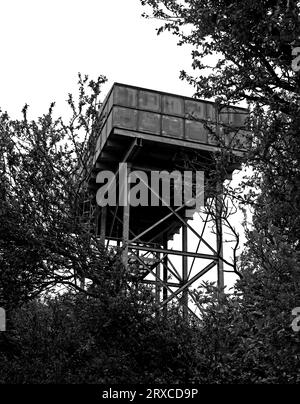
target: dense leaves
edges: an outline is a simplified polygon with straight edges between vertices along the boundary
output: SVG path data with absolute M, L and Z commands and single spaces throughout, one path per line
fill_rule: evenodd
M 151 307 L 151 299 L 147 290 L 139 291 L 138 296 L 134 293 L 114 295 L 102 289 L 102 299 L 96 299 L 80 294 L 68 294 L 61 297 L 47 299 L 43 302 L 37 301 L 29 303 L 21 309 L 15 311 L 11 319 L 10 329 L 5 346 L 2 342 L 0 382 L 27 383 L 82 383 L 171 382 L 187 380 L 191 378 L 197 364 L 194 355 L 196 333 L 179 320 L 180 316 L 176 313 L 167 321 L 159 317 L 155 317 Z
M 94 268 L 101 264 L 105 266 L 105 261 L 101 260 L 103 255 L 100 247 L 95 240 L 90 240 L 84 227 L 84 223 L 79 222 L 78 208 L 81 198 L 83 175 L 78 176 L 86 166 L 87 152 L 92 143 L 93 135 L 101 123 L 97 117 L 98 107 L 97 103 L 101 84 L 106 81 L 104 77 L 99 77 L 95 82 L 79 75 L 79 93 L 77 103 L 70 94 L 68 102 L 71 108 L 71 115 L 68 122 L 64 122 L 62 118 L 54 118 L 54 103 L 46 115 L 30 122 L 27 117 L 27 105 L 23 110 L 23 119 L 13 121 L 6 113 L 0 112 L 0 188 L 1 192 L 0 205 L 0 305 L 8 309 L 39 295 L 43 291 L 62 285 L 79 286 L 73 279 L 85 276 L 88 280 L 95 273 Z

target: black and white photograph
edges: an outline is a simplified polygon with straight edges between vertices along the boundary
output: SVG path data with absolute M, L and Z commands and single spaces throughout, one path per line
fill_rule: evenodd
M 300 383 L 300 0 L 0 0 L 1 63 L 0 68 L 0 393 L 8 385 L 52 385 L 51 394 L 61 385 L 88 403 L 112 400 L 131 402 L 168 399 L 204 401 L 204 392 L 214 393 L 206 385 L 296 385 Z

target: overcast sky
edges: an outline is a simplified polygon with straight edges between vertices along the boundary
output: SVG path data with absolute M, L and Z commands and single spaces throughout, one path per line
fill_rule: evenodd
M 179 73 L 182 68 L 188 69 L 191 64 L 190 48 L 176 46 L 176 39 L 169 34 L 165 34 L 158 37 L 155 30 L 160 24 L 154 20 L 146 20 L 140 16 L 145 9 L 137 0 L 0 0 L 1 73 L 0 78 L 0 107 L 13 116 L 18 115 L 26 101 L 30 105 L 31 115 L 36 116 L 45 112 L 51 101 L 57 101 L 57 105 L 63 112 L 62 103 L 68 94 L 76 89 L 77 73 L 81 72 L 95 78 L 100 74 L 106 75 L 109 81 L 103 90 L 103 97 L 113 82 L 121 82 L 189 96 L 193 96 L 193 88 L 179 79 Z

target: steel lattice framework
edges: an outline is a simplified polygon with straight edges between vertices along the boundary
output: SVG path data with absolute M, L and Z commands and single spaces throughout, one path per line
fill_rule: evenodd
M 122 250 L 123 264 L 128 267 L 134 281 L 152 285 L 158 307 L 166 310 L 167 305 L 175 299 L 182 305 L 183 316 L 187 317 L 188 313 L 195 314 L 191 307 L 195 298 L 191 287 L 209 271 L 216 270 L 216 279 L 220 292 L 224 286 L 224 267 L 222 226 L 223 180 L 230 178 L 234 169 L 239 168 L 246 146 L 246 133 L 244 125 L 248 111 L 242 108 L 226 107 L 222 112 L 212 103 L 115 83 L 102 106 L 99 116 L 102 122 L 102 130 L 96 134 L 95 149 L 89 160 L 88 168 L 82 168 L 82 172 L 88 179 L 86 183 L 86 203 L 83 214 L 94 226 L 95 232 L 105 246 L 118 245 Z M 120 176 L 120 163 L 126 164 L 128 171 L 141 170 L 149 176 L 154 171 L 179 171 L 200 169 L 204 172 L 205 182 L 205 205 L 203 210 L 201 230 L 193 228 L 192 221 L 195 212 L 183 202 L 179 207 L 172 204 L 167 205 L 161 195 L 157 195 L 160 201 L 160 206 L 132 206 L 128 203 L 124 205 L 117 202 L 115 206 L 97 206 L 96 195 L 99 186 L 97 179 L 98 173 L 108 170 L 114 173 L 118 189 L 124 185 Z M 223 155 L 226 149 L 226 170 L 217 171 L 218 163 Z M 215 230 L 212 238 L 210 222 L 213 221 Z M 148 182 L 144 182 L 149 192 L 154 192 Z

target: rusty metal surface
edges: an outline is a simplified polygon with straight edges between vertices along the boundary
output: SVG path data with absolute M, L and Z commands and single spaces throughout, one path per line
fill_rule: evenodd
M 223 108 L 218 114 L 214 103 L 156 91 L 115 83 L 110 91 L 103 104 L 100 113 L 100 117 L 103 121 L 103 126 L 97 142 L 96 155 L 102 149 L 109 135 L 116 129 L 135 132 L 137 137 L 148 134 L 153 136 L 189 141 L 192 148 L 195 143 L 206 145 L 218 146 L 218 141 L 210 132 L 207 125 L 213 130 L 215 125 L 219 125 L 219 134 L 223 138 L 225 146 L 230 146 L 235 150 L 243 150 L 247 148 L 248 141 L 246 137 L 247 133 L 243 128 L 247 117 L 247 109 L 232 106 Z

